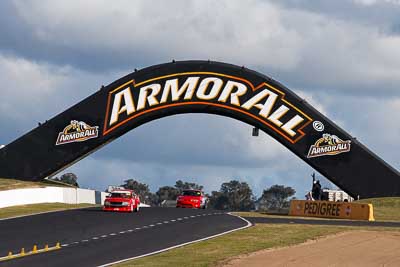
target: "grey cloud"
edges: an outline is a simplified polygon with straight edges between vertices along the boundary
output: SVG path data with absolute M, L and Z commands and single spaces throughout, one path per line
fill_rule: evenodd
M 392 32 L 396 32 L 396 26 L 399 22 L 400 5 L 389 1 L 377 1 L 373 4 L 369 5 L 361 4 L 361 1 L 347 0 L 337 1 L 323 0 L 319 1 L 305 0 L 300 1 L 296 0 L 285 0 L 277 2 L 277 4 L 285 8 L 295 10 L 300 10 L 305 12 L 309 12 L 326 16 L 327 20 L 332 19 L 346 21 L 353 21 L 361 24 L 377 26 L 382 30 L 390 34 Z
M 29 3 L 25 1 L 27 12 L 32 12 L 27 16 L 40 16 L 44 25 L 35 25 L 23 18 L 19 11 L 23 4 L 17 1 L 2 1 L 0 4 L 0 34 L 2 37 L 0 40 L 0 51 L 18 57 L 22 57 L 34 61 L 43 62 L 47 62 L 58 65 L 70 65 L 80 69 L 102 72 L 111 68 L 116 69 L 127 67 L 135 68 L 145 66 L 145 63 L 155 61 L 156 53 L 150 54 L 144 52 L 140 47 L 136 50 L 104 49 L 99 42 L 99 46 L 86 44 L 83 40 L 70 33 L 65 32 L 61 29 L 57 30 L 55 39 L 51 40 L 40 38 L 42 32 L 46 30 L 41 26 L 50 25 L 54 25 L 55 21 L 49 21 L 44 14 L 34 13 Z M 83 35 L 87 25 L 80 25 Z M 99 35 L 102 29 L 98 27 Z M 75 24 L 79 25 L 78 20 Z M 93 40 L 94 44 L 97 41 Z M 18 5 L 12 3 L 19 3 Z
M 173 1 L 155 6 L 147 1 L 140 1 L 131 6 L 129 0 L 123 9 L 120 4 L 111 7 L 105 2 L 99 2 L 94 6 L 90 6 L 91 12 L 84 15 L 85 3 L 72 1 L 64 2 L 45 1 L 37 2 L 2 2 L 4 12 L 1 17 L 0 34 L 7 37 L 0 44 L 0 49 L 31 60 L 48 62 L 58 65 L 70 65 L 76 68 L 99 72 L 132 69 L 176 59 L 213 59 L 248 66 L 305 90 L 314 91 L 320 88 L 347 94 L 376 94 L 376 87 L 389 96 L 398 93 L 400 61 L 398 56 L 400 38 L 382 29 L 383 25 L 390 25 L 399 21 L 392 14 L 396 14 L 397 6 L 380 5 L 371 7 L 358 5 L 353 2 L 339 2 L 326 1 L 322 3 L 291 1 L 281 3 L 262 1 L 252 1 L 244 6 L 236 3 L 204 1 L 202 3 Z M 369 24 L 352 18 L 360 17 L 367 19 L 370 12 L 380 14 L 381 23 L 374 23 L 373 15 Z M 152 18 L 147 17 L 151 10 Z
M 189 165 L 193 164 L 229 166 L 256 167 L 264 166 L 268 162 L 275 161 L 274 152 L 278 158 L 285 148 L 264 134 L 256 138 L 251 136 L 252 127 L 239 121 L 214 115 L 196 114 L 188 114 L 186 115 L 177 115 L 161 119 L 147 124 L 135 129 L 94 154 L 93 157 L 97 159 L 112 159 L 129 160 L 137 162 L 150 162 L 164 164 L 174 164 Z
M 107 83 L 115 79 L 115 74 L 103 73 L 92 73 L 73 69 L 67 66 L 66 67 L 47 64 L 40 64 L 24 59 L 4 55 L 0 53 L 0 78 L 1 82 L 0 89 L 1 96 L 0 105 L 0 121 L 2 125 L 6 125 L 7 131 L 0 131 L 0 143 L 5 144 L 10 142 L 21 135 L 36 127 L 38 122 L 42 122 L 49 119 L 85 98 L 98 90 L 103 82 Z

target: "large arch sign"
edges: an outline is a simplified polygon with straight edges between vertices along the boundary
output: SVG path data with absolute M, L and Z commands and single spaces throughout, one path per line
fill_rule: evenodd
M 186 61 L 156 65 L 130 74 L 101 89 L 84 100 L 29 132 L 0 150 L 0 177 L 16 178 L 26 180 L 40 180 L 56 173 L 131 130 L 147 122 L 167 116 L 184 113 L 209 113 L 231 117 L 257 127 L 274 138 L 334 183 L 355 197 L 400 196 L 400 176 L 398 171 L 391 167 L 310 105 L 281 84 L 261 74 L 242 67 L 209 61 Z M 141 153 L 141 151 L 132 151 L 132 153 Z

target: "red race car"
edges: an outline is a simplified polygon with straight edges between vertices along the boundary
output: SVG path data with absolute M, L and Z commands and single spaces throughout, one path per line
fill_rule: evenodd
M 140 201 L 139 196 L 134 193 L 134 191 L 125 189 L 119 189 L 117 190 L 111 191 L 109 196 L 107 196 L 104 202 L 103 210 L 106 211 L 113 211 L 138 212 L 139 210 Z
M 178 196 L 177 201 L 176 207 L 178 208 L 182 207 L 183 209 L 184 207 L 191 208 L 198 208 L 207 209 L 208 199 L 201 190 L 183 190 L 181 194 L 181 195 Z

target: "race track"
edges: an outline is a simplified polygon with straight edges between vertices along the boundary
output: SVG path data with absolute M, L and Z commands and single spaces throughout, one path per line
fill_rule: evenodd
M 35 244 L 41 249 L 46 243 L 53 247 L 56 242 L 60 242 L 63 247 L 59 250 L 25 257 L 4 262 L 0 262 L 0 266 L 97 266 L 151 253 L 168 248 L 226 232 L 248 226 L 248 222 L 238 217 L 220 211 L 167 208 L 142 208 L 139 213 L 119 213 L 103 212 L 98 208 L 83 209 L 49 213 L 4 220 L 0 220 L 0 256 L 6 256 L 8 252 L 18 253 L 23 246 L 29 252 Z

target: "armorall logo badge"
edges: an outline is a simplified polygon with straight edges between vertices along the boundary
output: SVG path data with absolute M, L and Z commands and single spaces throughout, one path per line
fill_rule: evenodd
M 308 158 L 318 157 L 328 155 L 336 155 L 342 153 L 349 152 L 351 147 L 351 141 L 349 140 L 344 141 L 335 135 L 324 133 L 322 137 L 315 142 L 315 144 L 310 147 L 307 157 Z
M 90 126 L 84 122 L 80 121 L 72 120 L 69 125 L 65 127 L 63 131 L 59 133 L 56 143 L 56 145 L 60 145 L 70 143 L 77 142 L 81 142 L 85 141 L 89 139 L 96 138 L 98 137 L 98 126 L 93 126 L 95 127 Z

